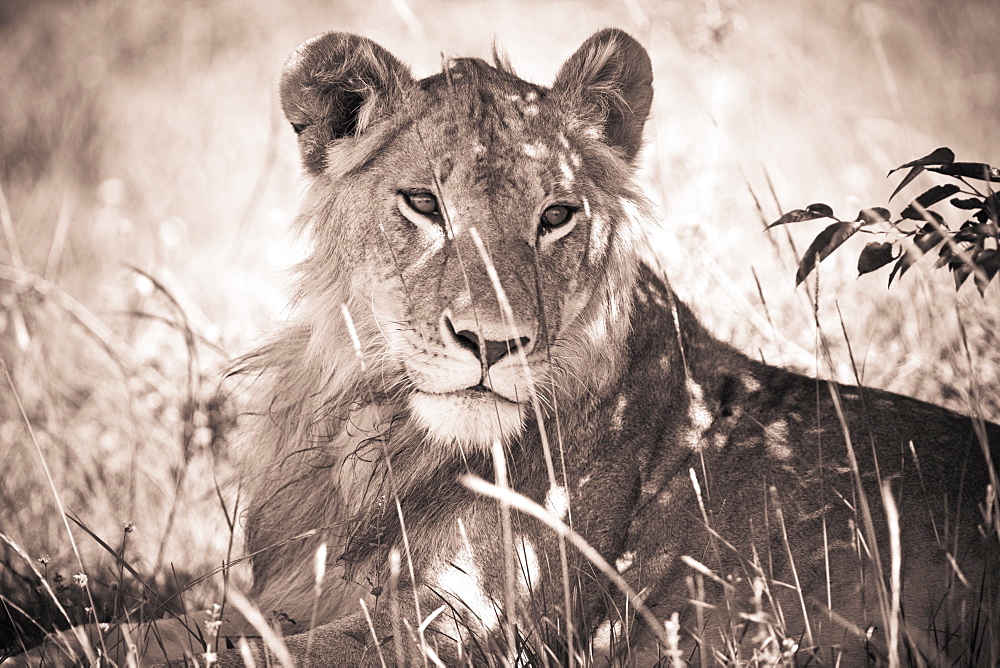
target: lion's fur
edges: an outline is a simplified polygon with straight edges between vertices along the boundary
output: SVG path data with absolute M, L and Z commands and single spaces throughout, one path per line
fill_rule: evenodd
M 831 554 L 851 553 L 848 502 L 855 491 L 836 412 L 818 382 L 754 362 L 709 335 L 658 274 L 645 238 L 652 219 L 632 176 L 652 93 L 648 56 L 636 42 L 616 30 L 593 36 L 561 70 L 551 90 L 526 83 L 509 70 L 474 59 L 451 59 L 441 73 L 417 82 L 389 52 L 361 37 L 331 33 L 304 43 L 289 60 L 282 83 L 283 106 L 296 131 L 310 184 L 296 226 L 313 240 L 311 255 L 299 266 L 293 316 L 270 343 L 242 361 L 255 403 L 247 415 L 245 473 L 247 549 L 254 554 L 255 600 L 264 612 L 285 613 L 294 632 L 357 612 L 357 596 L 381 589 L 390 550 L 402 551 L 404 529 L 417 576 L 412 586 L 432 585 L 451 559 L 479 564 L 481 592 L 503 591 L 497 539 L 495 507 L 457 482 L 462 473 L 493 480 L 494 464 L 488 443 L 433 436 L 407 399 L 422 389 L 409 365 L 426 357 L 433 372 L 438 314 L 450 325 L 458 294 L 468 290 L 481 319 L 529 329 L 543 352 L 530 357 L 535 392 L 523 406 L 521 431 L 501 434 L 513 488 L 543 504 L 552 492 L 534 407 L 540 407 L 549 440 L 558 445 L 559 485 L 567 481 L 574 525 L 609 561 L 619 560 L 653 609 L 666 613 L 686 605 L 688 568 L 678 560 L 683 554 L 743 573 L 756 550 L 767 550 L 768 573 L 787 577 L 790 564 L 766 519 L 780 501 L 787 530 L 810 555 L 798 557 L 803 582 L 815 586 L 824 580 L 816 533 L 827 519 Z M 904 480 L 901 449 L 911 439 L 918 444 L 925 478 L 952 493 L 951 459 L 982 456 L 964 417 L 901 396 L 839 387 L 863 467 L 882 466 L 888 479 Z M 580 190 L 579 223 L 564 238 L 516 242 L 520 221 L 537 215 L 533 184 L 544 177 Z M 584 637 L 623 600 L 577 555 L 572 558 Z M 561 614 L 555 537 L 523 519 L 515 525 L 547 561 L 537 576 L 551 588 L 546 616 Z M 404 174 L 422 173 L 445 210 L 434 225 L 405 210 Z M 702 479 L 713 526 L 740 551 L 712 557 L 690 475 Z M 496 286 L 466 228 L 473 225 L 481 232 L 511 304 L 497 304 Z M 331 545 L 326 592 L 315 598 L 313 559 L 320 542 Z M 419 245 L 434 237 L 455 256 L 426 273 L 438 250 L 415 258 Z M 978 469 L 968 474 L 966 510 L 982 499 L 987 478 Z M 469 200 L 448 211 L 448 179 L 470 184 Z M 333 625 L 323 651 L 358 657 Z M 403 329 L 420 334 L 412 351 L 395 342 Z M 842 611 L 863 617 L 854 593 L 844 595 Z M 814 448 L 821 433 L 828 460 L 817 469 Z M 790 619 L 796 616 L 797 598 L 782 595 Z M 964 540 L 976 533 L 969 521 L 957 523 Z M 820 502 L 814 490 L 825 483 L 829 497 Z M 1000 430 L 987 426 L 993 445 L 1000 439 Z M 955 556 L 979 557 L 977 547 Z M 911 474 L 903 488 L 915 494 Z M 564 263 L 556 252 L 576 253 Z M 455 519 L 465 522 L 460 541 Z
M 346 550 L 348 536 L 378 524 L 385 543 L 392 544 L 397 520 L 388 499 L 406 498 L 411 489 L 437 489 L 436 480 L 455 477 L 455 454 L 428 440 L 399 413 L 408 381 L 393 364 L 367 296 L 353 289 L 361 272 L 385 272 L 385 256 L 370 257 L 362 248 L 345 242 L 345 219 L 366 218 L 364 206 L 345 182 L 362 172 L 388 138 L 413 122 L 404 114 L 368 135 L 360 131 L 369 121 L 358 121 L 358 139 L 347 148 L 333 147 L 322 162 L 332 178 L 316 179 L 309 187 L 296 226 L 314 240 L 311 255 L 299 266 L 294 316 L 270 344 L 243 360 L 244 371 L 255 377 L 251 393 L 260 398 L 246 439 L 250 446 L 243 478 L 249 505 L 247 539 L 251 552 L 267 548 L 254 559 L 258 602 L 264 610 L 282 612 L 299 622 L 310 618 L 313 603 L 312 556 L 320 542 L 328 541 Z M 608 328 L 610 341 L 621 339 L 627 329 L 630 291 L 645 253 L 641 228 L 648 224 L 645 200 L 632 186 L 619 158 L 603 143 L 592 147 L 613 182 L 624 188 L 616 195 L 632 205 L 620 215 L 619 239 L 611 241 L 605 269 L 610 278 L 582 308 L 581 321 L 594 321 L 613 299 L 621 304 Z M 558 344 L 576 357 L 564 359 L 551 383 L 558 386 L 567 408 L 582 394 L 600 395 L 615 379 L 615 349 L 595 350 L 584 329 L 571 332 Z M 475 89 L 498 71 L 475 59 L 457 59 L 435 80 L 448 79 L 458 73 Z M 602 45 L 573 77 L 597 77 L 616 55 L 610 45 Z M 320 602 L 319 621 L 333 619 L 354 603 L 327 596 Z M 479 453 L 466 453 L 468 466 L 487 476 L 493 465 Z M 353 562 L 370 557 L 368 549 L 353 547 L 343 555 Z M 421 519 L 411 514 L 406 529 L 419 535 Z M 486 103 L 470 112 L 486 118 L 495 112 Z M 387 484 L 386 458 L 393 463 L 394 483 Z M 366 43 L 354 59 L 370 57 L 373 48 Z M 303 147 L 303 158 L 309 168 L 313 149 L 311 144 Z M 318 531 L 308 538 L 289 539 L 312 528 Z M 299 51 L 286 67 L 301 66 Z M 328 86 L 334 76 L 324 72 L 321 85 Z M 377 77 L 399 79 L 400 75 L 383 71 Z M 359 91 L 372 85 L 363 81 L 351 85 Z M 291 119 L 302 111 L 299 105 L 288 112 Z M 584 93 L 573 90 L 573 101 L 577 104 Z M 334 567 L 341 552 L 333 551 Z M 468 459 L 481 459 L 477 467 Z

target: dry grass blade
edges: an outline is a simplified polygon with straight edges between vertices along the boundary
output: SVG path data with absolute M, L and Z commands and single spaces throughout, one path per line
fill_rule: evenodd
M 891 601 L 890 602 L 888 659 L 890 668 L 896 668 L 900 665 L 899 650 L 900 626 L 900 600 L 902 585 L 900 578 L 901 574 L 902 553 L 900 535 L 899 512 L 892 494 L 891 482 L 887 479 L 881 484 L 882 499 L 886 512 L 886 518 L 889 528 L 891 557 L 890 584 Z
M 827 385 L 840 426 L 845 443 L 849 463 L 853 476 L 855 493 L 858 501 L 858 512 L 864 529 L 863 534 L 870 548 L 868 553 L 874 564 L 874 570 L 876 574 L 875 583 L 881 617 L 885 628 L 889 628 L 891 613 L 891 607 L 885 583 L 882 578 L 883 570 L 880 553 L 877 548 L 878 542 L 873 520 L 856 455 L 844 413 L 838 387 L 833 383 L 828 381 Z
M 45 266 L 43 275 L 46 280 L 52 281 L 56 279 L 66 243 L 66 239 L 72 214 L 72 207 L 68 199 L 64 197 L 60 210 Z
M 30 421 L 25 411 L 18 392 L 5 360 L 0 358 L 6 380 L 16 404 L 21 417 L 28 432 L 36 454 L 42 468 L 52 496 L 57 506 L 66 533 L 77 561 L 81 575 L 86 573 L 79 550 L 67 519 L 67 515 L 60 495 L 57 489 L 47 462 Z M 72 632 L 77 638 L 89 661 L 96 661 L 96 657 L 90 644 L 85 635 L 77 627 L 72 627 Z M 82 581 L 89 600 L 91 610 L 96 610 L 84 575 Z M 106 656 L 108 651 L 103 646 L 103 637 L 101 637 L 102 650 Z
M 680 629 L 679 614 L 675 610 L 665 624 L 667 639 L 666 657 L 669 659 L 671 668 L 682 668 L 685 664 L 683 657 L 683 653 L 679 648 Z
M 687 555 L 681 555 L 680 559 L 689 567 L 720 585 L 724 589 L 730 592 L 734 590 L 733 585 L 728 582 L 702 563 Z
M 66 516 L 90 536 L 89 537 L 100 546 L 114 558 L 116 564 L 128 571 L 133 578 L 142 585 L 144 589 L 158 599 L 160 594 L 152 586 L 148 584 L 140 573 L 122 557 L 118 550 L 113 548 L 98 535 L 87 526 L 81 519 L 71 512 Z
M 805 638 L 808 647 L 813 648 L 814 642 L 808 612 L 791 545 L 789 540 L 783 512 L 777 489 L 773 486 L 769 488 L 773 508 L 778 520 L 781 531 L 782 542 L 785 547 L 789 565 L 794 579 L 794 585 L 799 601 L 803 617 Z
M 18 612 L 23 618 L 27 620 L 33 625 L 44 635 L 48 633 L 48 629 L 40 624 L 30 613 L 2 594 L 0 594 L 0 603 L 2 603 L 8 619 L 13 626 L 15 623 L 11 610 Z M 64 652 L 68 657 L 74 657 L 74 653 L 71 647 L 64 640 L 60 634 L 55 634 L 54 639 L 60 650 Z M 29 650 L 19 635 L 17 647 L 23 653 L 27 653 Z M 4 664 L 7 657 L 6 650 L 0 650 L 0 665 Z
M 13 268 L 22 269 L 24 265 L 15 231 L 12 217 L 8 202 L 2 187 L 0 187 L 0 228 L 2 228 Z
M 398 590 L 401 570 L 401 561 L 399 551 L 393 548 L 389 555 L 389 601 L 392 630 L 394 638 L 403 638 Z M 401 666 L 405 665 L 405 659 L 402 642 L 394 642 L 396 665 Z
M 108 353 L 120 366 L 128 367 L 129 352 L 116 342 L 116 337 L 109 327 L 92 313 L 89 309 L 71 296 L 65 290 L 41 277 L 19 268 L 0 264 L 0 279 L 31 289 L 51 301 L 67 313 L 83 327 Z
M 500 502 L 501 524 L 503 534 L 505 587 L 505 605 L 507 617 L 504 627 L 504 633 L 507 645 L 507 654 L 505 661 L 507 665 L 514 665 L 517 657 L 516 634 L 518 625 L 517 608 L 517 584 L 515 570 L 514 541 L 511 520 L 510 506 L 504 499 L 508 495 L 504 494 Z M 498 488 L 506 492 L 510 490 L 508 483 L 506 458 L 503 445 L 496 439 L 491 448 L 497 484 Z
M 240 637 L 237 642 L 237 647 L 245 668 L 256 668 L 256 660 L 253 654 L 253 650 L 245 637 Z
M 549 511 L 528 498 L 512 490 L 503 490 L 497 486 L 474 476 L 466 475 L 461 478 L 462 483 L 474 492 L 499 500 L 506 500 L 512 507 L 535 518 L 572 543 L 575 548 L 617 586 L 629 599 L 663 645 L 668 646 L 667 634 L 664 626 L 642 601 L 643 599 L 599 553 L 580 535 L 557 518 Z
M 295 664 L 282 638 L 278 636 L 256 606 L 251 603 L 247 597 L 233 587 L 227 593 L 227 597 L 247 622 L 251 624 L 259 633 L 265 648 L 265 660 L 269 662 L 270 653 L 274 656 L 283 668 L 295 668 Z
M 426 41 L 426 34 L 420 21 L 406 0 L 390 0 L 390 4 L 414 39 L 421 41 Z
M 324 542 L 320 544 L 315 553 L 314 562 L 314 571 L 313 604 L 310 619 L 306 650 L 306 658 L 310 657 L 314 638 L 318 611 L 320 599 L 323 594 L 323 581 L 326 573 L 327 559 L 327 543 Z M 362 607 L 368 617 L 367 609 L 362 598 Z M 376 645 L 379 639 L 375 637 Z
M 72 620 L 60 602 L 48 581 L 38 570 L 35 566 L 32 559 L 23 548 L 4 533 L 0 531 L 0 539 L 12 549 L 24 560 L 47 593 L 65 620 L 72 625 Z
M 359 598 L 359 603 L 373 640 L 381 667 L 386 668 L 386 664 L 382 649 L 382 641 L 378 636 L 374 626 L 370 612 L 364 598 Z M 306 657 L 310 656 L 312 638 L 310 636 L 309 646 L 307 646 Z M 432 620 L 435 615 L 433 615 L 427 618 Z M 442 606 L 438 611 L 443 610 Z
M 513 351 L 517 356 L 532 397 L 531 406 L 534 413 L 541 441 L 544 461 L 551 491 L 559 488 L 551 449 L 536 385 L 527 357 L 522 346 L 518 343 Z M 521 337 L 515 326 L 515 320 L 512 308 L 491 258 L 475 226 L 469 228 L 469 233 L 477 249 L 506 320 L 509 325 L 511 339 L 519 341 Z M 575 635 L 574 623 L 572 617 L 572 592 L 565 541 L 562 534 L 558 534 L 561 573 L 563 581 L 567 650 L 570 668 L 574 665 L 576 654 L 574 649 Z M 571 510 L 567 507 L 568 517 L 572 517 Z
M 406 526 L 398 494 L 394 494 L 393 498 L 398 519 L 400 523 L 400 531 L 409 571 L 410 583 L 417 582 L 412 554 L 410 547 L 409 535 Z M 421 653 L 422 664 L 426 667 L 428 659 L 433 653 L 423 634 L 421 623 L 423 619 L 419 597 L 415 587 L 412 593 L 419 634 L 418 643 Z M 384 455 L 387 471 L 394 489 L 398 489 L 392 467 L 391 460 L 388 455 Z

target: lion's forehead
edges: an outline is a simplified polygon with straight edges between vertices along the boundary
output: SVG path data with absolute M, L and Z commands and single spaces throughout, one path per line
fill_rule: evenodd
M 548 89 L 523 80 L 512 74 L 492 67 L 477 59 L 457 59 L 441 73 L 421 80 L 419 87 L 426 101 L 436 106 L 446 106 L 455 111 L 460 111 L 472 118 L 489 123 L 500 117 L 511 120 L 536 118 L 548 94 Z
M 508 115 L 500 108 L 488 122 L 459 112 L 446 109 L 435 109 L 432 113 L 418 118 L 415 124 L 420 152 L 429 152 L 431 157 L 443 153 L 449 154 L 456 166 L 463 161 L 481 174 L 491 171 L 516 171 L 547 169 L 555 177 L 562 177 L 559 162 L 578 162 L 580 150 L 567 131 L 568 124 L 556 114 L 539 122 L 525 122 L 524 118 Z
M 560 105 L 550 99 L 549 91 L 473 59 L 462 59 L 445 72 L 421 81 L 420 92 L 409 110 L 420 134 L 421 148 L 446 149 L 455 154 L 467 157 L 482 175 L 498 168 L 530 168 L 533 161 L 558 164 L 560 160 L 573 161 L 569 154 L 577 152 L 572 135 L 576 125 Z

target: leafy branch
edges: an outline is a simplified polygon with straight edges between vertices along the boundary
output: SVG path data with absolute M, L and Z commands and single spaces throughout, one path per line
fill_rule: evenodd
M 829 205 L 818 203 L 786 213 L 768 227 L 819 219 L 829 219 L 835 221 L 818 234 L 809 246 L 801 260 L 796 275 L 796 285 L 801 284 L 818 264 L 857 233 L 879 235 L 881 240 L 868 242 L 858 257 L 858 275 L 869 273 L 894 262 L 887 284 L 900 277 L 921 257 L 939 247 L 935 268 L 947 267 L 952 273 L 958 290 L 971 274 L 981 295 L 1000 269 L 1000 196 L 991 186 L 1000 180 L 1000 170 L 984 163 L 956 162 L 954 152 L 945 146 L 921 158 L 902 165 L 890 171 L 889 175 L 903 169 L 909 170 L 890 196 L 890 200 L 925 170 L 944 175 L 955 181 L 934 186 L 913 199 L 894 220 L 886 207 L 872 207 L 861 210 L 854 220 L 845 221 L 837 217 Z M 957 230 L 952 230 L 939 212 L 930 208 L 946 201 L 955 209 L 961 211 L 966 219 Z

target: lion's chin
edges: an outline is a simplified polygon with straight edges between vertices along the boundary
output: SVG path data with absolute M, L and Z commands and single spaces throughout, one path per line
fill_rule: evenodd
M 464 390 L 445 394 L 432 394 L 418 391 L 409 396 L 409 402 L 412 416 L 427 432 L 429 438 L 443 444 L 489 449 L 495 441 L 506 442 L 523 429 L 523 405 L 506 400 L 493 392 L 476 390 Z

